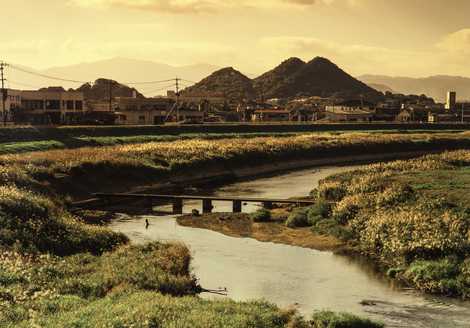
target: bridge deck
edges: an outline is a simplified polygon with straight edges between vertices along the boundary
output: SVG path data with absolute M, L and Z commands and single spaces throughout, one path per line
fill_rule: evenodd
M 294 199 L 259 198 L 245 197 L 217 196 L 186 195 L 171 195 L 149 194 L 140 194 L 118 193 L 95 193 L 94 196 L 100 198 L 123 198 L 146 199 L 176 200 L 192 200 L 225 201 L 239 201 L 243 202 L 266 203 L 300 204 L 305 205 L 310 205 L 316 203 L 312 200 Z

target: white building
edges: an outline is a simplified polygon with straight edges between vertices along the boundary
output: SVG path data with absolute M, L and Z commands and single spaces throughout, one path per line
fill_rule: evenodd
M 445 109 L 450 110 L 454 109 L 456 104 L 456 92 L 452 91 L 448 91 L 447 93 Z

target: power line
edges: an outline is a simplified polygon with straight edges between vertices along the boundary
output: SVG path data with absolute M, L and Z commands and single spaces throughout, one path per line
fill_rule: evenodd
M 168 80 L 153 81 L 135 82 L 126 82 L 122 84 L 131 85 L 135 85 L 152 84 L 157 84 L 161 83 L 170 82 L 174 81 L 176 79 L 166 79 Z
M 29 74 L 38 76 L 49 79 L 61 81 L 65 82 L 76 83 L 80 83 L 82 84 L 89 83 L 89 81 L 82 81 L 69 79 L 56 77 L 44 74 L 38 73 L 39 72 L 34 72 L 18 67 L 14 65 L 10 65 L 10 67 L 16 70 Z
M 12 84 L 21 86 L 33 88 L 38 89 L 42 87 L 40 87 L 29 84 L 21 82 L 13 81 L 10 79 L 8 81 L 10 85 Z
M 197 84 L 198 82 L 193 81 L 184 79 L 179 79 L 182 81 L 188 82 L 193 84 Z
M 60 81 L 64 82 L 75 83 L 88 84 L 86 83 L 94 84 L 91 82 L 59 77 L 41 73 L 28 70 L 18 66 L 9 64 L 9 66 L 13 69 L 21 72 L 40 77 L 48 79 Z M 176 79 L 172 79 L 158 80 L 150 81 L 146 81 L 124 82 L 120 82 L 120 84 L 129 85 L 150 85 L 163 83 L 170 82 L 177 80 L 180 82 L 187 82 L 192 84 L 196 84 L 197 82 L 185 79 L 178 78 Z M 106 79 L 109 80 L 111 79 Z
M 164 87 L 158 89 L 147 91 L 141 91 L 148 94 L 152 94 L 160 91 L 167 90 L 175 86 L 173 85 L 175 84 L 170 84 L 172 85 L 168 85 Z

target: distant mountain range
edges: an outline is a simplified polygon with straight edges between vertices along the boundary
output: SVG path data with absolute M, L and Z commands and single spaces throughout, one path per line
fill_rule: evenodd
M 7 87 L 19 89 L 37 89 L 50 86 L 61 86 L 67 89 L 72 88 L 77 89 L 87 81 L 94 81 L 100 78 L 108 78 L 121 83 L 165 80 L 177 77 L 185 79 L 181 87 L 187 87 L 194 84 L 188 81 L 200 81 L 193 90 L 198 88 L 206 90 L 225 92 L 230 98 L 278 98 L 313 95 L 320 96 L 342 95 L 348 97 L 361 95 L 376 97 L 376 90 L 383 92 L 387 91 L 406 94 L 425 94 L 439 101 L 445 101 L 446 92 L 450 90 L 456 91 L 458 100 L 470 100 L 470 78 L 440 75 L 423 78 L 395 77 L 380 75 L 364 75 L 354 78 L 325 58 L 317 57 L 307 63 L 295 57 L 288 59 L 272 70 L 263 74 L 255 79 L 251 79 L 232 68 L 221 69 L 217 65 L 201 64 L 182 66 L 173 66 L 156 62 L 122 58 L 118 58 L 40 70 L 22 66 L 17 66 L 24 71 L 10 67 L 7 71 Z M 172 82 L 154 84 L 129 84 L 129 89 L 124 94 L 134 87 L 145 96 L 165 95 L 166 89 L 173 89 Z M 66 82 L 30 74 L 23 71 L 82 82 Z
M 290 98 L 306 96 L 315 96 L 326 97 L 335 96 L 345 98 L 357 98 L 362 96 L 366 99 L 374 100 L 382 97 L 381 93 L 348 74 L 326 58 L 316 57 L 309 62 L 305 62 L 298 58 L 291 58 L 283 62 L 275 68 L 254 79 L 250 79 L 232 67 L 222 69 L 217 71 L 193 86 L 186 90 L 191 91 L 211 91 L 224 93 L 228 99 L 236 101 L 244 99 L 275 98 Z
M 100 78 L 111 79 L 119 82 L 123 84 L 130 82 L 155 81 L 171 79 L 177 77 L 187 80 L 185 85 L 191 85 L 192 83 L 187 81 L 199 81 L 220 67 L 207 64 L 200 64 L 184 66 L 173 66 L 150 61 L 146 61 L 121 58 L 114 58 L 112 59 L 61 67 L 55 67 L 44 70 L 38 70 L 27 67 L 19 66 L 21 69 L 35 73 L 45 75 L 84 82 L 88 81 L 92 82 Z M 71 88 L 75 89 L 84 84 L 79 82 L 75 83 L 55 80 L 26 73 L 15 69 L 12 66 L 9 70 L 10 87 L 18 89 L 36 89 L 49 86 L 61 86 L 66 89 Z M 129 86 L 134 87 L 147 96 L 152 96 L 160 94 L 165 94 L 166 89 L 173 89 L 169 86 L 173 83 L 171 82 L 156 84 L 141 84 L 139 85 L 129 84 Z
M 437 101 L 444 102 L 445 100 L 447 91 L 456 91 L 458 100 L 470 100 L 470 78 L 455 76 L 440 75 L 421 78 L 395 77 L 380 75 L 363 75 L 358 77 L 358 79 L 371 86 L 375 86 L 379 91 L 386 91 L 385 89 L 381 89 L 376 85 L 381 85 L 385 88 L 390 89 L 397 93 L 410 94 L 424 94 L 435 99 Z

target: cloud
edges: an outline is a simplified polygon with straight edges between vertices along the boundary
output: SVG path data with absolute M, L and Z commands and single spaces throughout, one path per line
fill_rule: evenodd
M 245 8 L 267 8 L 291 6 L 291 7 L 306 6 L 311 6 L 320 3 L 324 3 L 329 4 L 335 2 L 343 1 L 350 2 L 359 0 L 70 0 L 71 4 L 87 7 L 117 7 L 174 14 L 203 13 L 211 13 L 226 9 Z
M 450 34 L 444 37 L 437 45 L 438 48 L 443 51 L 457 54 L 466 55 L 470 55 L 470 28 L 466 28 L 468 29 L 463 29 Z

